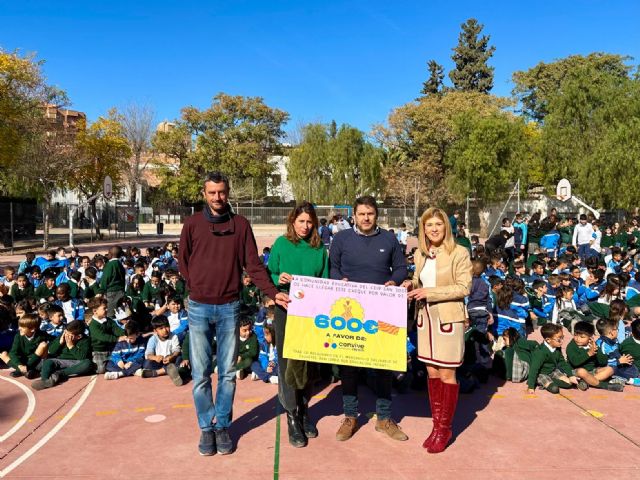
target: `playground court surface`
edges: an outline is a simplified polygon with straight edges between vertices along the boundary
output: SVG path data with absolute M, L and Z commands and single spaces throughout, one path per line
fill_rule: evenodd
M 199 435 L 191 395 L 191 384 L 176 388 L 167 377 L 144 379 L 136 377 L 106 382 L 102 376 L 74 378 L 55 388 L 38 392 L 32 391 L 27 380 L 10 378 L 6 369 L 0 372 L 0 477 L 19 479 L 211 479 L 318 479 L 337 478 L 377 480 L 381 479 L 566 479 L 640 478 L 640 390 L 627 386 L 622 394 L 591 389 L 585 392 L 573 390 L 555 396 L 543 391 L 529 397 L 521 384 L 503 384 L 493 379 L 472 394 L 461 396 L 454 426 L 455 440 L 443 454 L 429 455 L 420 445 L 432 426 L 425 392 L 411 392 L 394 396 L 394 415 L 410 438 L 408 442 L 396 442 L 374 430 L 374 397 L 365 386 L 361 387 L 361 428 L 351 440 L 340 444 L 334 436 L 341 418 L 341 390 L 339 384 L 320 384 L 311 408 L 311 415 L 318 420 L 319 438 L 310 440 L 309 447 L 297 450 L 288 444 L 285 418 L 277 413 L 276 386 L 246 379 L 238 382 L 231 433 L 238 448 L 231 456 L 200 457 L 196 451 Z

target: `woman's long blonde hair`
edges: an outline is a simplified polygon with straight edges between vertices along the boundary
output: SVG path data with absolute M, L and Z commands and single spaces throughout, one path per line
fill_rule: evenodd
M 418 241 L 421 252 L 426 256 L 428 256 L 431 245 L 425 233 L 425 222 L 434 217 L 435 217 L 443 221 L 445 228 L 445 235 L 442 244 L 447 253 L 451 254 L 455 248 L 456 244 L 449 219 L 446 213 L 442 209 L 435 207 L 429 207 L 421 216 L 419 226 L 419 236 Z

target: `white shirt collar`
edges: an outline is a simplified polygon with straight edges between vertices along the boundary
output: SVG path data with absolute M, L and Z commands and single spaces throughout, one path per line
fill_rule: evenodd
M 552 352 L 555 352 L 556 348 L 557 347 L 553 347 L 549 345 L 545 340 L 544 342 L 543 342 L 546 347 Z
M 368 237 L 373 236 L 379 233 L 380 229 L 379 225 L 375 227 L 373 231 L 369 234 L 365 234 L 360 231 L 356 225 L 355 226 L 354 224 L 353 229 L 357 235 L 364 236 Z

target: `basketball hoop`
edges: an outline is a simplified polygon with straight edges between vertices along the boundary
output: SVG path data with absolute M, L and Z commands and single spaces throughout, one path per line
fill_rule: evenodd
M 558 182 L 556 189 L 556 197 L 559 201 L 564 202 L 568 201 L 572 196 L 570 183 L 567 179 L 563 179 Z

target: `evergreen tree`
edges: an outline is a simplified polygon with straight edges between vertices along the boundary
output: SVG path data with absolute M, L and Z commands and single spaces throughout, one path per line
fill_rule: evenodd
M 488 45 L 490 37 L 485 35 L 479 37 L 484 26 L 478 23 L 476 19 L 470 18 L 462 26 L 458 44 L 453 50 L 452 58 L 457 66 L 448 74 L 456 90 L 465 91 L 474 91 L 487 94 L 493 87 L 494 68 L 486 64 L 495 51 L 495 47 Z
M 423 87 L 421 93 L 425 96 L 432 95 L 440 93 L 443 87 L 444 71 L 443 66 L 439 64 L 434 60 L 430 60 L 428 63 L 429 76 L 428 80 L 423 83 Z

